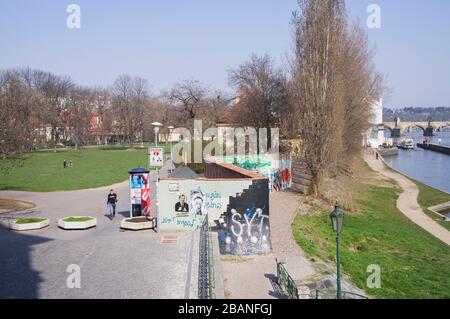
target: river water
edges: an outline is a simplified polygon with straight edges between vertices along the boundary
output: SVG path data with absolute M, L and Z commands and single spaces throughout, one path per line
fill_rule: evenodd
M 385 157 L 385 160 L 388 165 L 410 177 L 428 185 L 446 192 L 450 194 L 450 155 L 443 154 L 417 148 L 414 150 L 399 150 L 399 156 Z M 435 144 L 439 144 L 439 138 L 442 145 L 450 146 L 450 131 L 445 131 L 443 132 L 437 132 L 435 137 L 431 138 L 431 143 Z M 409 133 L 405 133 L 405 137 L 413 138 L 416 144 L 423 142 L 423 132 L 421 131 L 414 131 Z M 389 132 L 385 134 L 388 136 Z

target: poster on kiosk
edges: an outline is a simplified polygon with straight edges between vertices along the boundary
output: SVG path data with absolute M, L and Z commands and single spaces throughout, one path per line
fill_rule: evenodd
M 130 178 L 129 182 L 130 186 L 130 218 L 135 217 L 144 216 L 149 217 L 151 216 L 150 205 L 150 198 L 149 175 L 149 170 L 141 168 L 137 168 L 129 171 Z

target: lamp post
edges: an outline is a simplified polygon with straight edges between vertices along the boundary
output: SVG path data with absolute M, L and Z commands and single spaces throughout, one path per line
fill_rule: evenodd
M 156 197 L 156 207 L 157 213 L 156 211 L 157 217 L 157 224 L 156 228 L 159 229 L 159 208 L 158 195 L 159 173 L 159 169 L 157 166 L 156 171 L 156 175 L 157 173 L 155 185 Z M 158 122 L 154 122 L 151 124 L 154 130 L 155 136 L 155 145 L 157 148 L 158 144 L 158 134 L 162 125 L 162 124 Z
M 337 256 L 337 299 L 342 299 L 341 281 L 340 262 L 340 234 L 342 231 L 344 219 L 344 214 L 341 212 L 339 203 L 336 203 L 335 208 L 335 210 L 330 214 L 330 218 L 332 223 L 332 229 L 336 234 L 336 238 L 337 248 L 336 252 Z
M 160 130 L 160 129 L 162 126 L 162 124 L 158 122 L 154 122 L 150 125 L 152 125 L 154 130 L 155 136 L 155 146 L 158 146 L 158 134 Z
M 173 126 L 169 126 L 168 128 L 169 130 L 170 146 L 170 154 L 171 164 L 170 171 L 172 174 L 173 170 L 173 161 L 172 144 L 172 133 L 174 128 Z

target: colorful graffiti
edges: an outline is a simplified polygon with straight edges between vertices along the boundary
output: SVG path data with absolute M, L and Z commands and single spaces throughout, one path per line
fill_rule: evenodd
M 271 250 L 269 216 L 263 213 L 263 209 L 259 208 L 248 208 L 243 214 L 234 209 L 231 210 L 231 217 L 225 215 L 219 220 L 221 227 L 219 234 L 220 246 L 222 254 L 236 254 L 240 255 L 257 254 L 262 254 L 269 253 Z
M 235 195 L 251 185 L 251 181 L 222 181 L 218 182 L 213 180 L 197 180 L 193 179 L 185 180 L 166 180 L 162 179 L 160 183 L 158 195 L 160 204 L 159 209 L 159 217 L 161 229 L 197 229 L 203 225 L 207 213 L 210 221 L 217 220 L 220 216 L 227 208 L 230 196 Z
M 248 189 L 234 197 L 230 198 L 227 210 L 219 219 L 218 223 L 220 227 L 219 234 L 219 239 L 220 249 L 222 254 L 235 254 L 239 255 L 260 254 L 265 254 L 271 252 L 271 241 L 269 217 L 269 193 L 267 180 L 255 180 Z
M 235 156 L 218 158 L 218 160 L 255 172 L 267 177 L 269 180 L 269 191 L 274 192 L 285 190 L 291 187 L 292 183 L 292 158 L 290 154 L 280 154 L 279 158 L 275 159 L 270 155 L 244 156 Z
M 212 179 L 204 180 L 176 180 L 176 186 L 174 180 L 160 180 L 158 196 L 160 204 L 159 222 L 161 230 L 197 230 L 202 226 L 207 216 L 212 226 L 216 225 L 219 235 L 219 246 L 222 254 L 238 254 L 242 255 L 265 254 L 272 250 L 269 217 L 269 193 L 268 179 L 216 180 Z

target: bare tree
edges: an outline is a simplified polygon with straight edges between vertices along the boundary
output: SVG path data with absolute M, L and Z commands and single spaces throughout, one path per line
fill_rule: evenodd
M 37 93 L 30 90 L 17 72 L 11 71 L 0 72 L 0 158 L 5 161 L 18 159 L 22 153 L 31 149 L 33 144 L 34 132 L 33 119 L 35 114 L 32 108 L 33 105 L 40 105 L 42 102 L 42 97 Z
M 373 103 L 381 98 L 385 90 L 383 76 L 375 71 L 374 65 L 372 61 L 373 57 L 373 50 L 369 50 L 367 35 L 359 24 L 355 24 L 348 30 L 344 48 L 343 57 L 342 71 L 345 75 L 343 82 L 345 89 L 344 101 L 345 105 L 345 122 L 343 139 L 344 141 L 341 158 L 347 161 L 356 155 L 359 154 L 362 148 L 362 144 L 360 136 L 369 129 L 370 125 L 371 109 Z
M 292 103 L 295 107 L 300 125 L 300 135 L 302 142 L 302 155 L 313 177 L 312 192 L 317 193 L 324 172 L 331 167 L 341 151 L 344 116 L 342 99 L 343 91 L 341 86 L 343 75 L 340 71 L 342 54 L 342 44 L 345 39 L 346 20 L 344 0 L 299 0 L 300 12 L 294 15 L 293 22 L 295 30 L 295 59 L 293 63 L 292 80 L 290 88 L 290 95 Z
M 371 52 L 368 48 L 366 36 L 362 28 L 356 25 L 349 29 L 343 0 L 299 0 L 300 12 L 294 14 L 293 23 L 295 30 L 295 56 L 292 66 L 292 76 L 289 93 L 290 99 L 296 110 L 295 115 L 302 144 L 302 156 L 313 176 L 311 192 L 317 194 L 321 182 L 325 174 L 339 173 L 340 164 L 347 163 L 360 153 L 362 142 L 362 134 L 367 130 L 372 103 L 380 97 L 383 91 L 382 77 L 374 71 Z
M 88 143 L 90 139 L 90 129 L 91 121 L 95 105 L 95 100 L 96 96 L 94 91 L 90 89 L 79 87 L 77 87 L 72 90 L 68 99 L 67 108 L 65 111 L 65 118 L 67 118 L 68 127 L 70 134 L 69 138 L 74 144 L 76 150 L 80 145 L 84 145 Z
M 46 72 L 38 70 L 33 71 L 26 69 L 21 73 L 31 81 L 33 88 L 38 90 L 44 97 L 45 101 L 45 111 L 43 114 L 43 120 L 52 126 L 52 140 L 56 151 L 56 146 L 60 141 L 62 137 L 66 137 L 67 129 L 67 123 L 64 118 L 63 115 L 66 110 L 67 99 L 71 90 L 73 89 L 74 85 L 73 81 L 69 77 L 59 76 Z
M 136 141 L 143 138 L 144 130 L 143 112 L 145 103 L 147 102 L 148 92 L 148 86 L 146 80 L 139 78 L 132 78 L 127 75 L 122 75 L 117 78 L 111 90 L 112 102 L 112 107 L 116 121 L 116 126 L 122 141 L 130 144 L 131 145 Z
M 168 97 L 174 108 L 174 110 L 179 112 L 179 116 L 180 122 L 184 122 L 185 126 L 193 127 L 193 119 L 201 118 L 201 110 L 205 108 L 208 91 L 199 81 L 193 80 L 186 80 L 177 84 L 169 91 Z
M 251 126 L 257 129 L 264 128 L 272 128 L 278 126 L 285 121 L 286 117 L 290 113 L 287 92 L 287 83 L 286 78 L 281 69 L 274 66 L 274 63 L 268 55 L 263 56 L 251 55 L 250 60 L 242 64 L 239 68 L 230 71 L 229 79 L 231 84 L 235 86 L 239 93 L 241 109 L 239 119 L 240 124 Z M 271 144 L 270 139 L 271 134 L 268 134 L 269 140 L 269 148 Z

